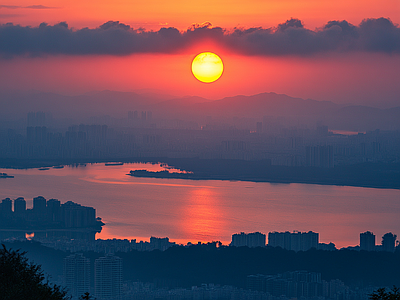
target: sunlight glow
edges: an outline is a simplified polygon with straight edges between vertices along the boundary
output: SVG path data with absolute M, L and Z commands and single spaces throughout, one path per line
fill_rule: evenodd
M 192 64 L 192 72 L 195 77 L 200 81 L 206 83 L 210 83 L 215 81 L 220 78 L 223 72 L 223 64 L 221 58 L 217 55 L 211 52 L 204 52 L 199 54 L 193 59 Z

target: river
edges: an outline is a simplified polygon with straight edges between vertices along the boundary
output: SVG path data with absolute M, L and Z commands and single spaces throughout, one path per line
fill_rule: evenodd
M 156 171 L 165 169 L 157 164 L 130 164 L 107 166 L 103 163 L 99 163 L 45 170 L 33 169 L 0 169 L 0 173 L 8 173 L 16 178 L 0 179 L 0 199 L 23 197 L 27 200 L 27 207 L 32 208 L 32 198 L 42 194 L 46 199 L 57 198 L 63 203 L 70 200 L 83 205 L 96 208 L 96 213 L 106 224 L 96 238 L 124 238 L 142 240 L 149 240 L 150 236 L 167 237 L 178 243 L 194 242 L 221 241 L 225 244 L 230 243 L 232 233 L 259 231 L 265 233 L 273 231 L 313 231 L 319 233 L 320 241 L 326 243 L 333 242 L 338 247 L 359 244 L 359 233 L 369 230 L 376 234 L 379 244 L 384 233 L 389 232 L 400 235 L 400 190 L 307 184 L 280 184 L 261 182 L 244 182 L 236 181 L 139 178 L 126 175 L 130 170 L 141 169 Z

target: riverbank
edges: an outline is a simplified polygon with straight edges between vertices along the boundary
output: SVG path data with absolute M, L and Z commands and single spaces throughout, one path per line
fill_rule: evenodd
M 62 160 L 0 160 L 0 167 L 4 168 L 21 169 L 48 167 L 66 165 L 82 166 L 86 164 L 99 163 L 108 163 L 117 161 L 123 163 L 140 163 L 165 164 L 188 173 L 148 172 L 128 174 L 137 177 L 168 178 L 198 180 L 219 180 L 265 182 L 278 183 L 298 183 L 328 185 L 364 187 L 394 189 L 400 189 L 400 164 L 365 163 L 341 166 L 335 166 L 335 168 L 297 167 L 279 166 L 271 165 L 269 160 L 254 161 L 215 159 L 183 158 L 169 158 L 161 157 L 143 158 L 127 158 L 92 160 L 83 159 L 77 160 L 68 159 Z
M 384 183 L 380 181 L 375 183 L 373 182 L 352 181 L 347 179 L 339 180 L 341 179 L 323 178 L 308 178 L 302 179 L 298 178 L 282 179 L 284 178 L 277 179 L 257 177 L 236 176 L 212 175 L 198 175 L 191 173 L 170 173 L 162 171 L 160 172 L 154 172 L 143 170 L 136 170 L 127 175 L 135 177 L 150 178 L 176 179 L 197 180 L 216 180 L 237 181 L 260 182 L 278 183 L 287 184 L 293 183 L 326 185 L 345 186 L 363 187 L 370 188 L 395 189 L 400 189 L 400 185 L 393 182 Z
M 149 172 L 136 172 L 130 175 L 137 177 L 170 178 L 188 179 L 195 180 L 219 180 L 242 181 L 260 182 L 283 183 L 296 183 L 362 187 L 396 189 L 400 189 L 400 164 L 392 164 L 366 163 L 342 166 L 337 166 L 333 168 L 299 167 L 278 166 L 272 165 L 267 161 L 220 160 L 216 159 L 212 160 L 198 159 L 166 159 L 165 161 L 170 166 L 191 173 L 187 174 L 183 173 Z

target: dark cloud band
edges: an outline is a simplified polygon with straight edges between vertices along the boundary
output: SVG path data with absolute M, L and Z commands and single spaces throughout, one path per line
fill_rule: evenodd
M 157 31 L 147 31 L 143 29 L 134 29 L 127 25 L 117 22 L 108 22 L 95 29 L 86 28 L 74 30 L 64 22 L 52 26 L 45 23 L 33 28 L 10 24 L 0 25 L 0 55 L 4 58 L 18 56 L 34 56 L 63 54 L 68 55 L 126 55 L 134 53 L 176 53 L 204 40 L 213 41 L 227 48 L 236 53 L 247 55 L 309 55 L 318 53 L 359 51 L 368 52 L 379 52 L 392 54 L 400 53 L 400 28 L 385 18 L 363 20 L 357 27 L 345 21 L 330 21 L 324 27 L 314 30 L 305 29 L 300 19 L 292 19 L 274 28 L 265 29 L 261 28 L 252 28 L 246 29 L 238 28 L 228 31 L 220 27 L 213 27 L 208 23 L 200 25 L 194 25 L 182 32 L 175 28 L 162 28 Z
M 0 10 L 1 8 L 10 9 L 43 9 L 53 9 L 57 7 L 52 7 L 41 5 L 36 5 L 24 6 L 6 5 L 0 5 Z

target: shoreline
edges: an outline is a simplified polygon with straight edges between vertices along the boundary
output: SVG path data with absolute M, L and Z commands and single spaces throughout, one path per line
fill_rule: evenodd
M 76 166 L 88 164 L 121 162 L 126 163 L 139 163 L 166 164 L 171 167 L 191 173 L 165 173 L 149 172 L 144 174 L 128 175 L 138 177 L 185 179 L 194 180 L 215 180 L 261 182 L 265 182 L 281 184 L 288 184 L 293 183 L 360 187 L 384 189 L 400 189 L 400 164 L 368 163 L 340 166 L 333 168 L 299 167 L 294 167 L 271 165 L 269 161 L 254 161 L 211 159 L 188 158 L 144 157 L 139 158 L 109 158 L 92 160 L 88 159 L 46 160 L 0 160 L 0 168 L 11 170 L 16 169 L 28 169 L 59 166 L 63 165 Z
M 263 182 L 275 184 L 312 184 L 319 185 L 340 186 L 359 187 L 363 188 L 386 189 L 391 189 L 400 190 L 400 186 L 388 186 L 369 184 L 354 184 L 347 182 L 327 182 L 315 180 L 292 180 L 276 179 L 250 178 L 222 177 L 218 176 L 198 176 L 190 174 L 194 176 L 183 176 L 179 174 L 187 175 L 184 173 L 169 173 L 172 175 L 162 175 L 156 174 L 160 172 L 149 172 L 148 170 L 147 175 L 131 174 L 125 174 L 132 177 L 145 178 L 173 179 L 194 180 L 212 180 L 231 181 L 254 182 L 256 183 Z

